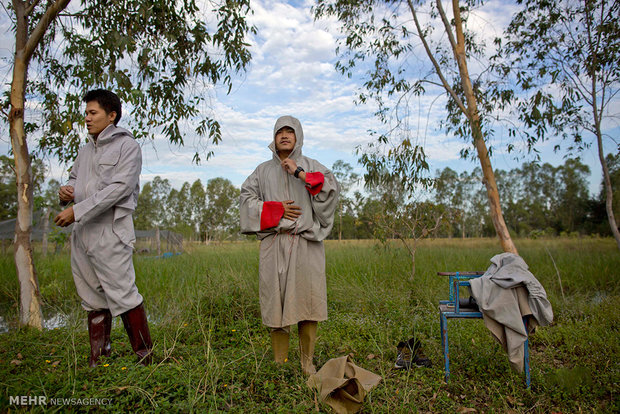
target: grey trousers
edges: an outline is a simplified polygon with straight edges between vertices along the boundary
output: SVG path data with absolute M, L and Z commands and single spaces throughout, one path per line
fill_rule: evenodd
M 113 218 L 113 209 L 98 217 L 83 224 L 75 222 L 71 237 L 71 258 L 72 272 L 78 295 L 82 300 L 82 306 L 86 311 L 109 309 L 113 316 L 117 316 L 141 304 L 143 299 L 139 292 L 135 283 L 135 272 L 132 260 L 133 247 L 124 244 L 112 230 Z

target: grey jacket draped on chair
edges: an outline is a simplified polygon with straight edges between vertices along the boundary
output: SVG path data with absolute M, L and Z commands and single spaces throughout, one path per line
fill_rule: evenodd
M 523 323 L 522 316 L 532 315 L 534 319 L 530 319 L 528 329 L 531 333 L 537 325 L 545 326 L 550 324 L 553 319 L 553 312 L 544 288 L 532 273 L 528 271 L 528 266 L 521 257 L 512 253 L 502 253 L 491 258 L 491 265 L 482 277 L 470 281 L 472 294 L 481 310 L 485 324 L 507 352 L 512 366 L 519 372 L 523 372 L 523 346 L 528 334 Z

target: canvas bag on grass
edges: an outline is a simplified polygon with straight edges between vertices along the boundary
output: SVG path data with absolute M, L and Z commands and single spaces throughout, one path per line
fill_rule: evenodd
M 354 364 L 349 356 L 341 356 L 343 357 L 333 358 L 326 362 L 316 374 L 311 375 L 307 381 L 308 386 L 317 390 L 319 394 L 320 400 L 326 403 L 332 407 L 336 413 L 341 414 L 355 413 L 361 409 L 363 401 L 368 392 L 378 384 L 382 378 L 378 375 L 359 367 Z

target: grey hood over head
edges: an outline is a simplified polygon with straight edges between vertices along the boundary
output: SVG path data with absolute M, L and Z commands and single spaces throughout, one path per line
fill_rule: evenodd
M 296 141 L 295 146 L 289 157 L 294 160 L 298 160 L 302 154 L 302 149 L 304 137 L 303 132 L 302 125 L 298 119 L 289 115 L 279 117 L 274 125 L 272 141 L 269 145 L 269 147 L 273 153 L 275 158 L 279 159 L 276 148 L 275 143 L 275 138 L 276 134 L 280 129 L 284 127 L 288 127 L 292 128 L 295 132 Z

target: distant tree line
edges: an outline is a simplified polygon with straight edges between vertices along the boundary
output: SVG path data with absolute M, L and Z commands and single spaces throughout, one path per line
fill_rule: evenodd
M 588 188 L 590 169 L 578 159 L 567 159 L 564 164 L 555 167 L 547 163 L 541 164 L 530 162 L 509 171 L 498 170 L 496 174 L 499 192 L 503 201 L 504 216 L 510 232 L 521 237 L 587 234 L 611 235 L 605 211 L 605 194 L 602 184 L 599 193 L 590 198 Z M 470 173 L 466 172 L 459 174 L 449 168 L 437 172 L 434 196 L 435 202 L 447 208 L 453 218 L 443 229 L 443 235 L 451 237 L 494 236 L 494 230 L 484 202 L 480 171 L 476 169 Z M 612 182 L 615 190 L 620 188 L 620 155 L 609 155 L 606 160 L 611 167 Z M 616 199 L 614 210 L 620 212 L 620 204 Z
M 495 237 L 495 232 L 488 207 L 481 168 L 459 173 L 448 167 L 436 171 L 432 190 L 422 195 L 410 195 L 395 183 L 388 183 L 361 191 L 355 189 L 360 179 L 349 164 L 339 160 L 334 163 L 332 170 L 344 186 L 331 235 L 332 239 L 355 239 L 415 237 L 410 226 L 417 225 L 420 231 L 431 231 L 430 237 Z M 605 195 L 602 186 L 598 194 L 590 197 L 588 189 L 590 169 L 578 159 L 567 159 L 562 166 L 529 162 L 509 171 L 499 170 L 495 172 L 509 230 L 515 236 L 530 237 L 597 234 L 603 236 L 611 236 L 605 212 Z M 204 241 L 240 238 L 238 223 L 238 204 L 239 190 L 226 178 L 216 178 L 208 181 L 205 187 L 198 179 L 192 184 L 184 183 L 179 190 L 172 188 L 168 180 L 155 177 L 154 181 L 144 184 L 135 216 L 136 228 L 145 229 L 158 227 L 178 231 L 187 239 Z M 614 188 L 620 190 L 620 154 L 607 156 Z M 615 211 L 620 211 L 620 202 L 616 200 Z
M 547 163 L 541 164 L 530 162 L 509 171 L 497 170 L 496 177 L 507 225 L 512 234 L 521 237 L 597 234 L 603 236 L 611 236 L 605 210 L 605 194 L 602 185 L 598 194 L 590 198 L 588 188 L 590 169 L 578 159 L 567 159 L 564 164 L 555 167 Z M 340 228 L 337 220 L 332 237 L 340 231 L 343 239 L 368 238 L 382 234 L 386 230 L 381 228 L 386 212 L 391 215 L 399 214 L 411 221 L 411 215 L 401 213 L 415 206 L 433 216 L 442 218 L 440 226 L 432 226 L 434 237 L 494 237 L 495 233 L 488 207 L 482 172 L 477 166 L 473 171 L 458 173 L 447 166 L 444 170 L 437 170 L 432 189 L 428 196 L 414 197 L 420 201 L 411 200 L 412 196 L 400 191 L 397 185 L 386 185 L 382 188 L 368 189 L 368 196 L 363 196 L 358 190 L 350 197 L 345 194 L 343 202 L 344 210 Z M 607 155 L 614 189 L 620 190 L 620 155 Z M 408 233 L 407 223 L 402 223 L 400 228 L 390 225 L 395 236 Z M 620 202 L 615 200 L 614 210 L 620 213 Z
M 396 183 L 385 183 L 359 192 L 360 179 L 349 164 L 338 159 L 331 168 L 344 186 L 331 235 L 332 239 L 355 239 L 412 237 L 411 224 L 416 225 L 423 231 L 432 229 L 431 237 L 493 237 L 495 233 L 489 212 L 480 168 L 459 173 L 448 167 L 436 171 L 432 190 L 423 194 L 409 194 Z M 611 236 L 606 217 L 604 189 L 590 198 L 588 187 L 590 169 L 578 159 L 567 159 L 562 166 L 529 162 L 509 171 L 497 170 L 496 175 L 506 221 L 512 234 L 521 237 L 597 234 L 603 236 Z M 180 189 L 174 189 L 168 180 L 158 176 L 143 185 L 134 217 L 135 228 L 145 230 L 157 228 L 171 230 L 183 235 L 185 240 L 200 241 L 239 239 L 238 199 L 240 191 L 230 180 L 220 177 L 208 180 L 205 186 L 200 180 L 183 183 Z M 10 197 L 15 187 L 15 179 L 10 169 L 12 160 L 4 155 L 0 159 L 0 193 L 8 195 L 0 200 L 0 220 L 15 218 L 17 207 L 14 197 Z M 45 168 L 42 163 L 34 163 L 36 182 L 34 195 L 36 209 L 49 209 L 52 215 L 57 209 L 57 189 L 59 184 L 55 179 L 43 186 Z M 614 190 L 620 190 L 620 154 L 609 154 L 606 160 L 609 166 Z M 615 200 L 614 211 L 620 212 L 620 200 Z M 412 223 L 417 216 L 418 223 Z
M 139 195 L 138 206 L 134 215 L 134 224 L 137 229 L 151 229 L 156 228 L 172 230 L 183 235 L 185 240 L 189 240 L 206 242 L 212 240 L 234 239 L 239 237 L 238 201 L 240 190 L 234 186 L 230 180 L 220 177 L 208 180 L 205 186 L 199 179 L 190 184 L 186 182 L 178 189 L 173 188 L 168 180 L 157 176 L 152 181 L 144 184 Z

